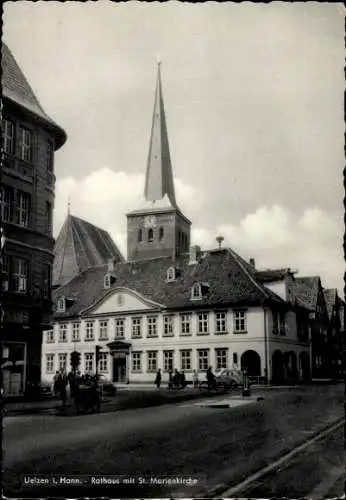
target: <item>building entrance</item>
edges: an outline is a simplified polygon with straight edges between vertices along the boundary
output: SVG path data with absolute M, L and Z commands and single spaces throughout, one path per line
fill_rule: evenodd
M 114 357 L 113 360 L 113 382 L 117 382 L 124 383 L 126 382 L 126 358 L 125 356 L 123 357 Z

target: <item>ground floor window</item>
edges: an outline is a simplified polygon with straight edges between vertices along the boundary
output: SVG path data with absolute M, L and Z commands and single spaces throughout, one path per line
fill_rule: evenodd
M 132 355 L 132 372 L 140 372 L 142 368 L 141 357 L 142 353 L 140 352 L 133 352 Z
M 85 353 L 85 372 L 93 372 L 94 366 L 94 361 L 93 363 L 94 357 L 94 353 Z
M 47 354 L 46 357 L 46 372 L 49 373 L 54 373 L 54 354 Z
M 105 373 L 103 372 L 108 372 L 108 353 L 100 353 L 99 356 L 99 371 Z
M 181 365 L 181 370 L 191 370 L 191 350 L 182 350 L 180 351 Z
M 66 371 L 67 359 L 67 354 L 65 353 L 60 353 L 58 356 L 58 367 L 59 371 Z
M 209 365 L 209 349 L 199 349 L 198 352 L 198 369 L 203 371 L 208 369 Z
M 168 372 L 173 370 L 173 351 L 163 351 L 164 369 L 164 371 Z
M 150 372 L 155 372 L 157 369 L 157 351 L 148 351 L 147 354 L 147 371 Z
M 226 348 L 219 348 L 215 349 L 215 360 L 216 362 L 215 369 L 218 370 L 229 367 L 228 366 L 228 349 Z

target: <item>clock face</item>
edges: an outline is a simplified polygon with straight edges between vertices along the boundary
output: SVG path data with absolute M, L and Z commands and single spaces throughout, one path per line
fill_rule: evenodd
M 156 217 L 153 215 L 149 215 L 151 216 L 146 216 L 144 220 L 144 224 L 146 228 L 152 228 L 156 226 Z

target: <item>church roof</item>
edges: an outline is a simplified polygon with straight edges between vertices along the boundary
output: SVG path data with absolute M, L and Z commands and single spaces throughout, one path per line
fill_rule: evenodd
M 8 99 L 23 108 L 30 113 L 38 117 L 47 125 L 52 128 L 56 138 L 56 147 L 58 148 L 62 146 L 66 140 L 66 132 L 54 122 L 45 112 L 39 102 L 27 80 L 24 74 L 20 68 L 11 52 L 5 43 L 2 43 L 2 89 L 3 97 Z
M 175 207 L 176 205 L 174 185 L 170 155 L 167 129 L 162 91 L 160 63 L 158 69 L 152 125 L 147 165 L 144 196 L 146 200 L 150 202 L 160 200 L 167 195 L 171 205 Z
M 53 286 L 63 285 L 88 268 L 105 264 L 111 259 L 118 261 L 123 261 L 124 259 L 116 245 L 113 241 L 108 232 L 84 220 L 69 214 L 66 219 L 61 229 L 54 248 L 53 281 Z
M 116 278 L 111 288 L 125 287 L 134 291 L 146 298 L 162 305 L 168 310 L 195 309 L 209 307 L 244 307 L 266 303 L 275 303 L 280 306 L 287 304 L 280 297 L 257 282 L 245 266 L 242 259 L 232 250 L 228 248 L 218 250 L 211 250 L 198 253 L 197 264 L 189 264 L 189 254 L 179 255 L 173 263 L 171 257 L 164 257 L 128 262 L 117 262 L 113 274 Z M 91 268 L 80 274 L 64 286 L 54 292 L 54 300 L 62 296 L 71 299 L 71 305 L 65 313 L 55 313 L 55 319 L 78 316 L 81 312 L 109 293 L 109 289 L 104 289 L 103 280 L 107 270 L 107 266 L 100 266 Z M 207 292 L 200 301 L 191 300 L 191 288 L 195 282 L 208 284 Z M 176 280 L 167 282 L 167 271 L 172 265 L 178 270 Z

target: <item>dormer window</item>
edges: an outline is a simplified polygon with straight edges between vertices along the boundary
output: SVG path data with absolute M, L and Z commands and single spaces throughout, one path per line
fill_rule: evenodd
M 197 300 L 202 298 L 202 293 L 201 284 L 199 283 L 195 283 L 192 288 L 191 295 L 191 300 Z
M 57 302 L 57 312 L 61 312 L 59 313 L 65 312 L 66 306 L 65 297 L 60 297 Z
M 107 273 L 104 277 L 104 288 L 106 289 L 110 288 L 111 282 L 111 278 L 109 273 Z
M 176 278 L 176 271 L 174 267 L 170 267 L 167 271 L 167 281 L 174 281 Z

